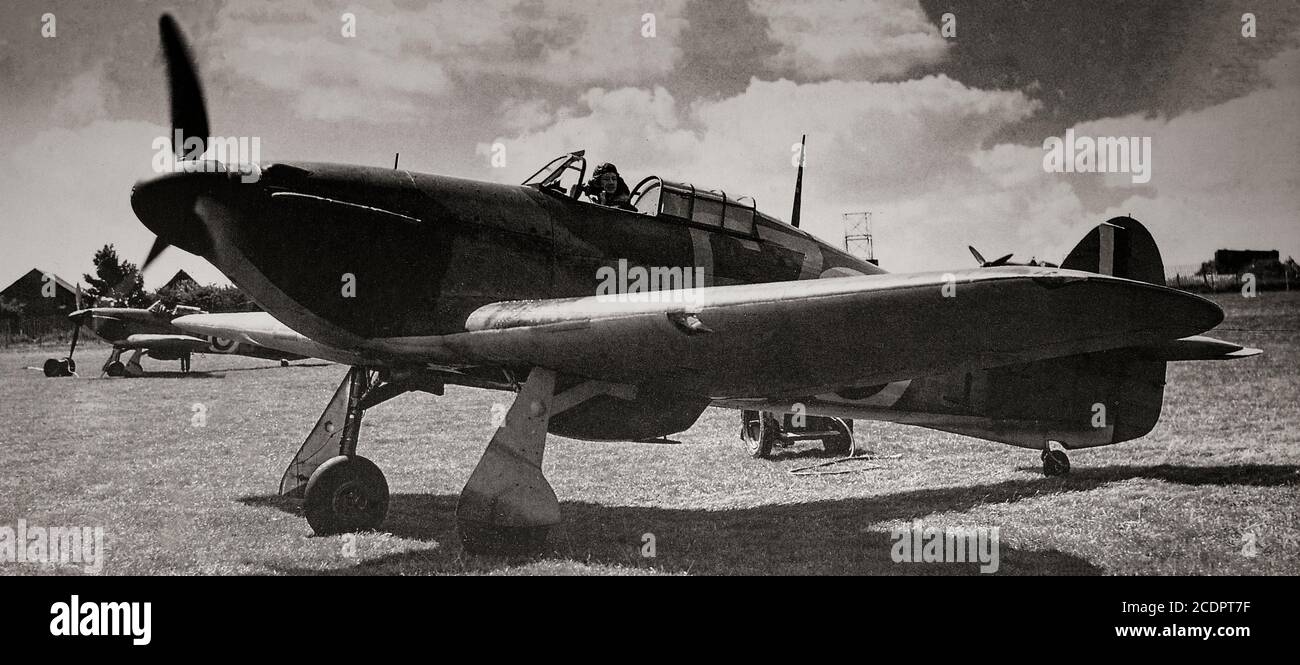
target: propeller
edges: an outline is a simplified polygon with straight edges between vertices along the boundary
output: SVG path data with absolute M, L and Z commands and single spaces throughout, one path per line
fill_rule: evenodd
M 179 133 L 182 145 L 172 145 L 177 158 L 194 151 L 184 149 L 193 139 L 198 145 L 197 155 L 205 151 L 209 135 L 209 125 L 202 88 L 199 81 L 196 65 L 184 36 L 176 22 L 170 15 L 164 14 L 159 21 L 161 44 L 167 67 L 173 139 Z
M 970 252 L 981 267 L 999 267 L 1007 264 L 1014 255 L 1013 252 L 992 261 L 986 261 L 982 254 L 972 246 L 967 246 Z
M 209 134 L 209 125 L 203 93 L 195 63 L 183 33 L 172 16 L 164 14 L 159 21 L 161 47 L 166 64 L 170 104 L 173 150 L 178 159 L 188 154 L 201 154 L 206 151 Z M 160 235 L 153 244 L 140 270 L 146 270 L 161 253 L 170 246 Z
M 74 353 L 79 337 L 79 333 L 81 328 L 85 323 L 87 319 L 91 317 L 93 313 L 90 309 L 86 309 L 76 311 L 70 314 L 69 317 L 73 324 L 73 332 L 71 340 L 69 352 L 67 357 L 71 359 Z

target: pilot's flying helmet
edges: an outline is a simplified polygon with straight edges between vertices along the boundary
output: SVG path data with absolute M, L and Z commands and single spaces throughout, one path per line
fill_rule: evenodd
M 619 175 L 616 166 L 611 163 L 606 162 L 597 166 L 593 172 L 593 177 L 599 177 L 606 173 L 613 173 Z

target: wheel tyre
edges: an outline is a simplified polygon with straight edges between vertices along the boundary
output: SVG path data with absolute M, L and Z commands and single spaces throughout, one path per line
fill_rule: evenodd
M 763 459 L 770 456 L 776 436 L 778 423 L 769 413 L 758 411 L 743 411 L 742 438 L 746 445 L 747 452 L 751 457 Z
M 62 376 L 62 368 L 60 362 L 54 358 L 50 358 L 45 361 L 43 365 L 43 372 L 45 376 L 50 378 Z
M 372 461 L 360 456 L 337 456 L 321 464 L 310 477 L 304 491 L 304 515 L 317 535 L 326 535 L 375 529 L 381 524 L 387 512 L 390 494 L 384 474 Z
M 846 456 L 852 453 L 853 445 L 853 436 L 852 431 L 848 424 L 844 419 L 838 418 L 829 419 L 831 426 L 839 433 L 833 436 L 823 439 L 823 446 L 826 453 L 839 456 Z
M 1070 463 L 1067 455 L 1065 451 L 1055 450 L 1044 450 L 1042 454 L 1043 468 L 1044 475 L 1054 477 L 1063 476 L 1069 473 L 1070 469 Z
M 108 364 L 105 369 L 106 374 L 111 377 L 118 377 L 125 376 L 126 372 L 126 367 L 121 361 L 115 361 Z

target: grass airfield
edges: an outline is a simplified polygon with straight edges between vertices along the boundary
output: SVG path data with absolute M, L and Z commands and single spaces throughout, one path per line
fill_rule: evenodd
M 610 444 L 549 437 L 544 469 L 560 500 L 565 522 L 551 533 L 548 555 L 520 559 L 464 555 L 453 518 L 456 498 L 492 434 L 493 404 L 509 405 L 512 394 L 449 386 L 444 397 L 410 393 L 367 412 L 358 451 L 384 469 L 393 495 L 383 532 L 315 538 L 294 501 L 275 496 L 280 475 L 346 371 L 343 367 L 306 360 L 286 369 L 265 360 L 196 355 L 191 375 L 180 375 L 177 363 L 144 360 L 149 376 L 138 379 L 97 379 L 108 346 L 79 345 L 80 378 L 48 379 L 30 368 L 66 351 L 52 346 L 0 352 L 0 415 L 8 427 L 0 446 L 0 526 L 102 526 L 107 550 L 102 574 L 977 574 L 978 564 L 894 563 L 890 528 L 911 525 L 1000 527 L 1000 574 L 1300 574 L 1300 292 L 1270 292 L 1253 299 L 1216 295 L 1229 318 L 1210 335 L 1265 349 L 1264 355 L 1243 361 L 1170 364 L 1162 419 L 1153 432 L 1135 442 L 1070 453 L 1073 471 L 1065 478 L 1043 478 L 1037 452 L 934 431 L 880 423 L 859 423 L 857 444 L 886 456 L 875 470 L 836 476 L 793 476 L 789 470 L 828 459 L 815 441 L 785 450 L 773 461 L 749 459 L 738 440 L 738 414 L 713 408 L 671 444 Z M 83 574 L 81 565 L 0 562 L 1 574 Z M 642 556 L 646 534 L 653 534 L 655 557 Z

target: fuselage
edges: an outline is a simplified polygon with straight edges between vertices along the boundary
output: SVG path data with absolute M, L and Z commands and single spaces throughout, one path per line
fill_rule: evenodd
M 132 334 L 160 335 L 183 335 L 183 332 L 171 325 L 169 317 L 153 313 L 146 309 L 136 308 L 98 307 L 72 313 L 69 317 L 104 341 L 113 344 L 123 343 Z
M 465 331 L 464 322 L 476 309 L 493 302 L 593 295 L 598 291 L 600 269 L 624 266 L 700 269 L 704 286 L 772 282 L 884 271 L 766 215 L 757 214 L 751 235 L 674 218 L 614 209 L 527 186 L 498 184 L 398 170 L 316 163 L 277 163 L 261 169 L 257 182 L 246 183 L 214 173 L 170 174 L 138 185 L 132 202 L 145 225 L 179 246 L 205 256 L 278 319 L 308 337 L 344 349 L 360 348 L 367 340 L 444 335 Z M 185 215 L 167 202 L 193 200 L 197 215 Z
M 602 270 L 631 266 L 700 270 L 702 286 L 775 283 L 830 277 L 880 274 L 885 271 L 766 215 L 756 214 L 747 232 L 694 222 L 692 216 L 652 215 L 598 206 L 551 189 L 483 182 L 397 170 L 313 163 L 277 163 L 256 170 L 248 183 L 235 172 L 174 173 L 137 184 L 131 199 L 138 217 L 162 239 L 208 259 L 274 317 L 313 342 L 344 351 L 365 365 L 388 365 L 406 340 L 438 339 L 465 333 L 472 314 L 493 303 L 599 295 Z M 796 403 L 809 414 L 895 420 L 1036 448 L 1049 438 L 1078 446 L 1103 445 L 1145 434 L 1158 418 L 1165 365 L 1119 353 L 893 380 L 887 384 L 843 383 L 824 368 L 803 376 L 771 375 L 794 385 L 819 386 L 814 392 L 772 398 L 761 370 L 769 364 L 756 358 L 743 379 L 729 385 L 700 383 L 692 394 L 725 407 L 791 411 Z M 901 332 L 857 321 L 849 330 L 920 339 L 937 334 L 936 330 Z M 736 363 L 721 353 L 701 376 L 725 379 Z M 1101 402 L 1123 416 L 1096 426 L 1091 407 Z M 482 361 L 440 355 L 437 365 L 483 368 Z M 869 375 L 873 358 L 869 340 L 859 360 Z M 1145 231 L 1134 221 L 1133 232 L 1142 234 L 1156 263 L 1159 256 Z M 1150 368 L 1139 376 L 1123 368 L 1139 362 Z M 897 325 L 906 327 L 907 312 L 890 311 Z M 1054 383 L 1067 376 L 1068 391 Z M 678 381 L 675 391 L 692 387 Z

